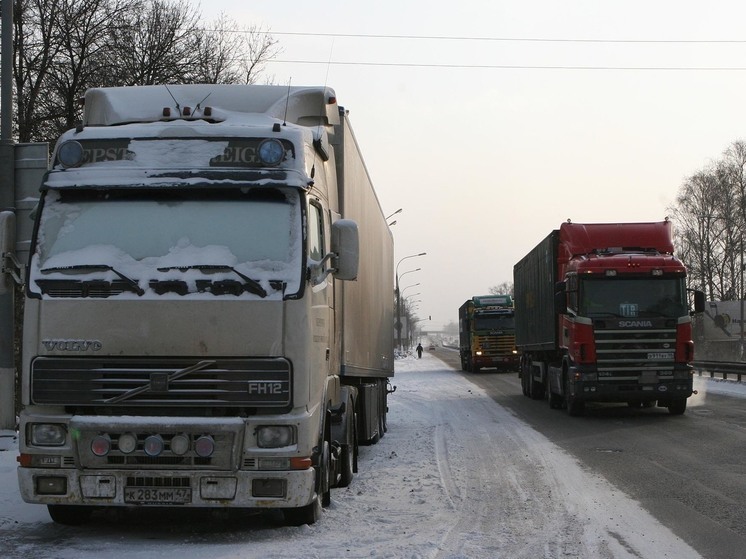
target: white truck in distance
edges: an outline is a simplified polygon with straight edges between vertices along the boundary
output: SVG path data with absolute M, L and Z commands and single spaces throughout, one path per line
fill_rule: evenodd
M 84 522 L 96 507 L 147 506 L 281 508 L 290 524 L 313 523 L 330 499 L 330 487 L 349 485 L 356 470 L 358 443 L 374 443 L 385 433 L 389 380 L 393 375 L 393 241 L 347 119 L 331 88 L 227 85 L 185 85 L 93 89 L 86 92 L 83 124 L 60 137 L 43 184 L 26 276 L 19 470 L 20 489 L 25 502 L 46 504 L 54 521 L 69 524 Z

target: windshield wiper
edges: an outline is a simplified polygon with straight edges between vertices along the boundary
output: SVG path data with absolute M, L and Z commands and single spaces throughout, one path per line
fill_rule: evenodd
M 135 280 L 125 275 L 110 265 L 104 264 L 79 264 L 77 265 L 53 267 L 41 269 L 41 273 L 63 272 L 62 273 L 71 271 L 75 272 L 98 271 L 111 271 L 128 284 L 138 296 L 142 296 L 145 292 Z
M 210 272 L 220 272 L 231 271 L 237 275 L 246 282 L 245 285 L 251 292 L 264 298 L 268 295 L 267 291 L 263 288 L 259 282 L 249 277 L 235 269 L 233 266 L 227 265 L 189 265 L 187 266 L 180 266 L 160 267 L 156 269 L 160 272 L 164 272 L 172 270 L 186 271 L 192 269 Z

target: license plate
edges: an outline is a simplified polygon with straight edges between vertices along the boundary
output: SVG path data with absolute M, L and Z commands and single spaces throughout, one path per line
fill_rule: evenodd
M 647 354 L 647 360 L 673 360 L 674 356 L 673 352 L 655 352 Z
M 168 488 L 146 487 L 127 487 L 125 490 L 125 502 L 136 504 L 185 504 L 191 502 L 191 488 Z

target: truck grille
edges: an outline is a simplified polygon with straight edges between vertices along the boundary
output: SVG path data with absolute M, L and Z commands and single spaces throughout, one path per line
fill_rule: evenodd
M 289 407 L 292 402 L 291 386 L 292 374 L 290 363 L 283 358 L 206 360 L 190 359 L 163 360 L 58 358 L 39 357 L 32 362 L 31 403 L 83 407 L 145 408 L 182 407 L 194 408 L 235 407 Z
M 676 327 L 668 327 L 645 329 L 633 329 L 601 328 L 595 323 L 595 338 L 597 358 L 597 368 L 599 375 L 599 380 L 610 380 L 635 379 L 640 377 L 643 372 L 648 371 L 656 372 L 658 376 L 669 376 L 673 375 L 676 340 Z
M 499 356 L 512 354 L 515 348 L 515 335 L 495 335 L 493 336 L 480 336 L 479 341 L 481 349 L 486 356 Z

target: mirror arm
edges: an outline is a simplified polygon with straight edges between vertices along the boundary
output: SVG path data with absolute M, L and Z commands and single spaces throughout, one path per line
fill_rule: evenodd
M 312 273 L 312 285 L 318 285 L 324 281 L 329 275 L 335 273 L 337 270 L 337 268 L 328 268 L 319 275 Z M 333 252 L 328 252 L 318 263 L 311 266 L 313 272 L 321 272 L 323 267 L 325 263 L 337 257 L 337 254 Z
M 17 285 L 23 285 L 22 270 L 22 265 L 13 252 L 6 252 L 2 254 L 2 268 L 0 272 L 9 274 Z

